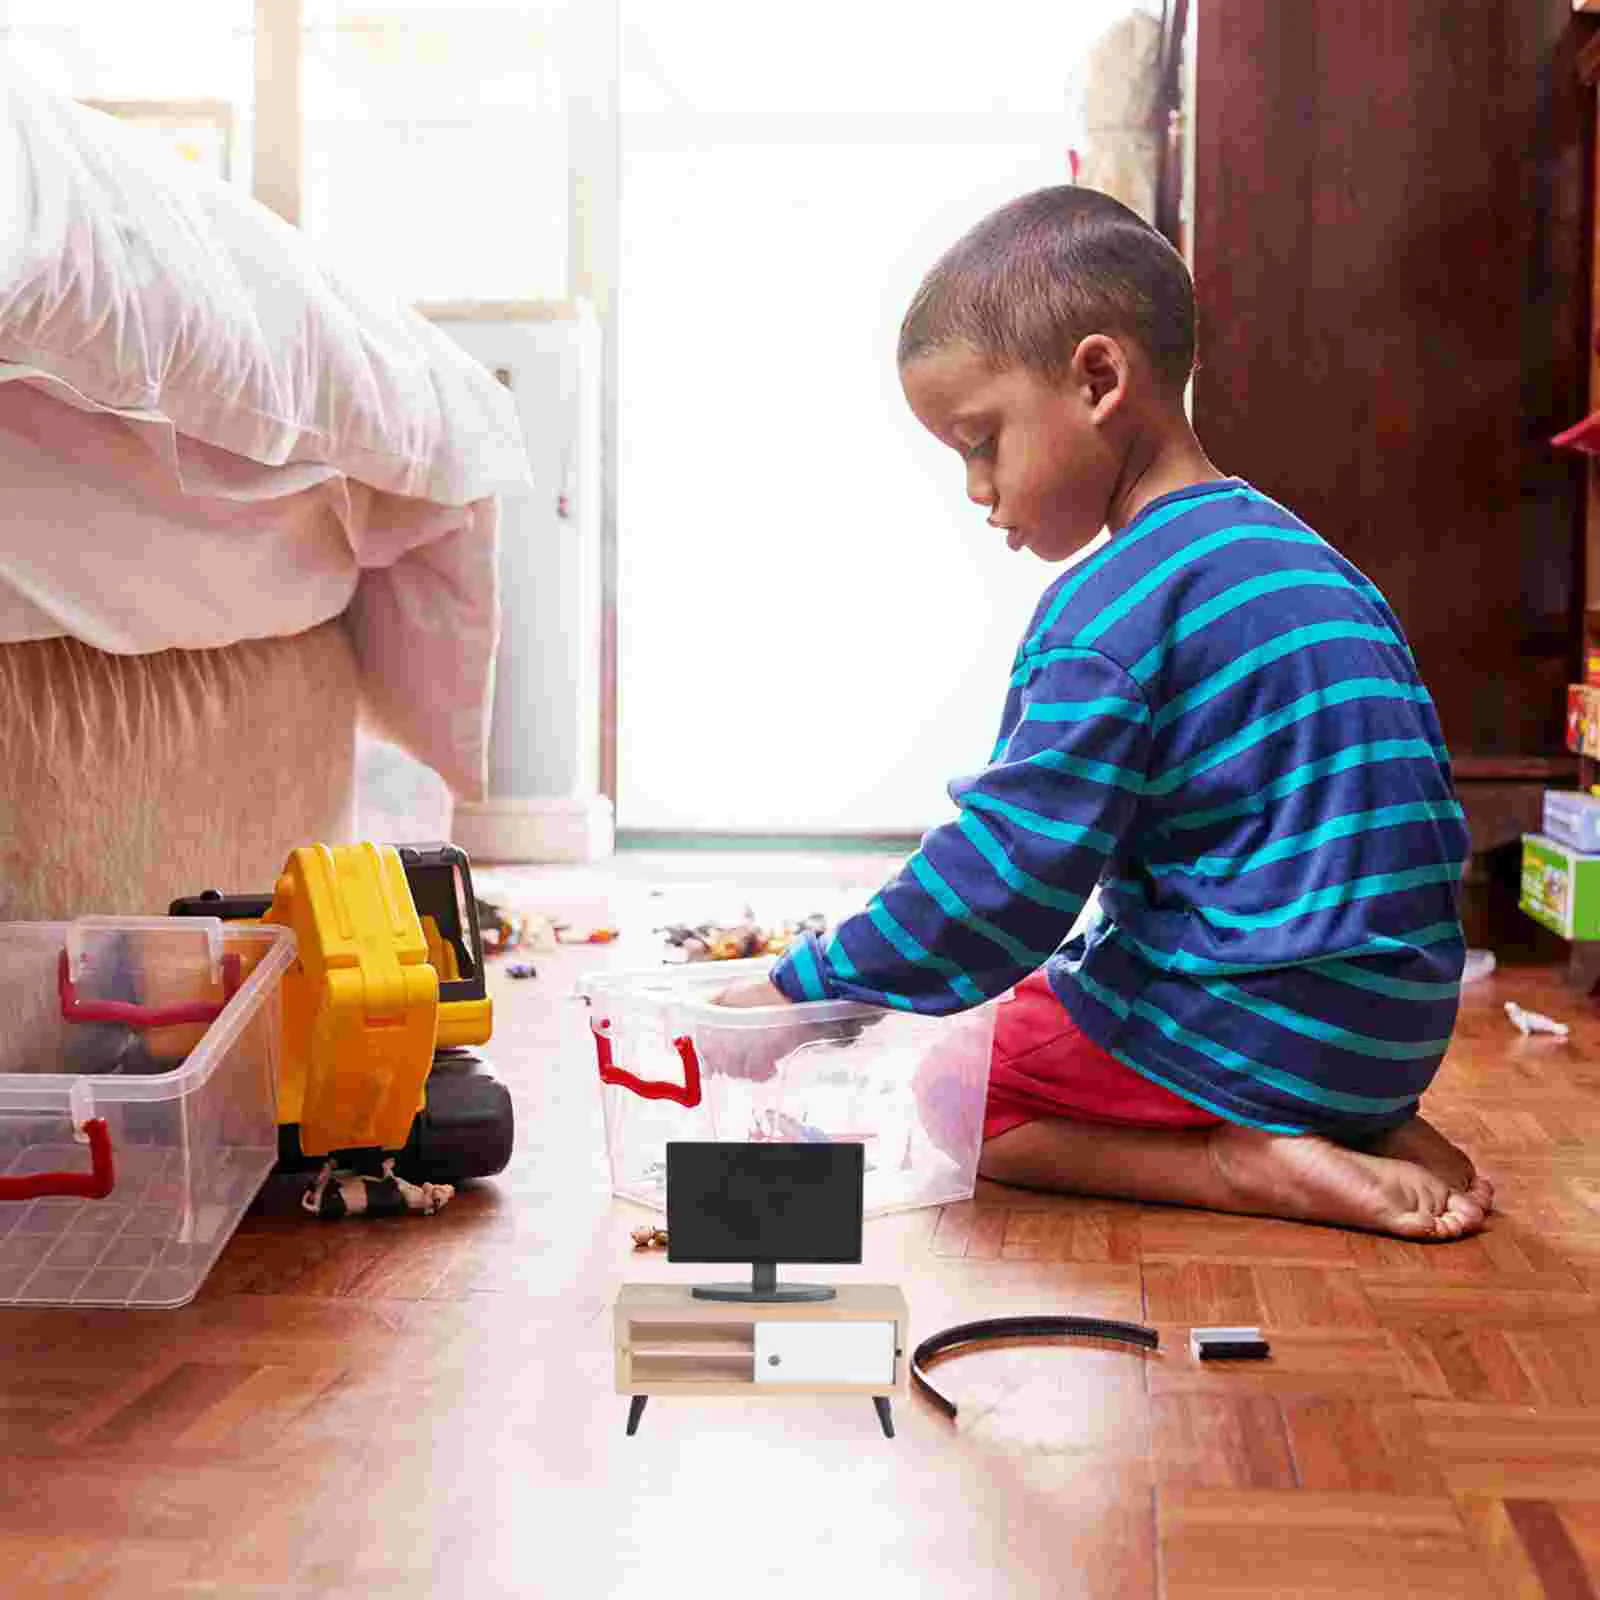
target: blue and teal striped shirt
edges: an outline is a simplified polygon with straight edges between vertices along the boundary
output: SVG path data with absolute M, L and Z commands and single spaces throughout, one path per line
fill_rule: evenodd
M 1081 1030 L 1133 1069 L 1231 1120 L 1269 1129 L 1355 1139 L 1406 1120 L 1438 1068 L 1454 1026 L 1464 953 L 1457 892 L 1469 845 L 1439 724 L 1398 621 L 1376 587 L 1301 521 L 1243 482 L 1227 479 L 1158 498 L 1104 547 L 1063 574 L 1044 595 L 1015 659 L 998 745 L 986 770 L 950 785 L 959 818 L 929 832 L 901 873 L 825 941 L 809 935 L 775 966 L 772 979 L 791 1000 L 842 998 L 932 1013 L 959 1011 L 999 994 L 1041 966 Z M 1070 940 L 1074 923 L 1098 884 L 1099 914 Z

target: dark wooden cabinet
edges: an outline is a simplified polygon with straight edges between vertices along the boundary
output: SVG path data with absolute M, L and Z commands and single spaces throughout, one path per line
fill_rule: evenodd
M 1575 680 L 1583 603 L 1585 463 L 1549 440 L 1587 410 L 1591 224 L 1586 166 L 1595 110 L 1576 63 L 1593 24 L 1573 17 L 1572 0 L 1486 0 L 1470 6 L 1394 5 L 1385 0 L 1197 0 L 1194 76 L 1194 263 L 1202 326 L 1194 408 L 1198 434 L 1220 469 L 1247 477 L 1299 513 L 1383 588 L 1404 624 L 1442 719 L 1479 851 L 1507 844 L 1538 818 L 1540 789 L 1574 772 L 1564 749 L 1565 684 Z

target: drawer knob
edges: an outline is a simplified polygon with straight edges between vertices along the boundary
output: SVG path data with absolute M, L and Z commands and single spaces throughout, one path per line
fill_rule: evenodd
M 781 1358 L 778 1354 L 773 1354 L 768 1357 L 769 1365 L 775 1367 L 781 1364 Z

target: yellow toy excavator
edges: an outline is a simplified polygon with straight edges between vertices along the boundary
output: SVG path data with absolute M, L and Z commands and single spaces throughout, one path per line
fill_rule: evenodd
M 293 850 L 270 896 L 226 895 L 214 890 L 172 902 L 168 914 L 277 923 L 296 935 L 297 960 L 284 976 L 282 1055 L 279 1085 L 279 1170 L 305 1169 L 337 1157 L 340 1165 L 360 1169 L 393 1158 L 393 1174 L 412 1183 L 454 1183 L 500 1171 L 509 1159 L 515 1132 L 510 1096 L 469 1049 L 490 1039 L 493 1007 L 486 990 L 478 911 L 466 853 L 450 843 L 394 846 L 365 843 L 346 846 L 311 845 Z

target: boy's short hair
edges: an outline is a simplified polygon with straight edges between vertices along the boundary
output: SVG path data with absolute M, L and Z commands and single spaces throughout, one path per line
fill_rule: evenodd
M 951 247 L 924 278 L 902 322 L 897 357 L 900 366 L 953 342 L 967 342 L 998 367 L 1021 365 L 1057 382 L 1066 376 L 1077 342 L 1091 333 L 1121 334 L 1141 346 L 1166 390 L 1180 396 L 1194 366 L 1195 318 L 1193 283 L 1184 261 L 1168 241 L 1127 207 L 1098 191 L 1072 185 L 1037 189 L 989 215 Z

